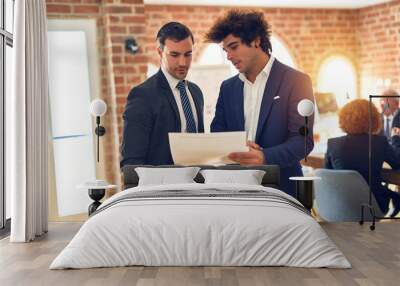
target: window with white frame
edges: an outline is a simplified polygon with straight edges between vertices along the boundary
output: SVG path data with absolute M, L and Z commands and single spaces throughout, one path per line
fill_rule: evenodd
M 6 98 L 10 98 L 11 88 L 11 80 L 13 60 L 12 58 L 13 36 L 14 0 L 0 0 L 0 61 L 1 65 L 0 72 L 0 149 L 0 237 L 3 232 L 9 231 L 11 213 L 10 206 L 10 195 L 7 191 L 5 179 L 5 140 L 5 124 Z

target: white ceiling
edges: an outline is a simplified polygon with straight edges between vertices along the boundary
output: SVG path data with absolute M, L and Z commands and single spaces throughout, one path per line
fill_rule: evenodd
M 297 8 L 334 8 L 355 9 L 369 6 L 392 1 L 390 0 L 144 0 L 144 4 L 155 5 L 153 4 L 162 5 L 185 5 L 218 6 L 230 6 L 263 7 Z

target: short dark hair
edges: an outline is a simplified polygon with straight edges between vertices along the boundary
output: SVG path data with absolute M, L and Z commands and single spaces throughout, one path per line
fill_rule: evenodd
M 188 38 L 189 36 L 194 44 L 194 38 L 192 33 L 188 27 L 178 22 L 169 22 L 161 27 L 157 34 L 156 39 L 159 43 L 161 49 L 163 49 L 165 44 L 166 39 L 169 39 L 178 42 L 187 38 Z
M 260 45 L 262 50 L 269 55 L 272 51 L 272 46 L 270 40 L 270 26 L 264 18 L 264 14 L 260 12 L 233 9 L 227 12 L 224 17 L 218 19 L 205 36 L 207 42 L 218 43 L 222 42 L 224 38 L 231 34 L 236 37 L 240 38 L 242 42 L 249 46 L 258 36 L 260 39 Z

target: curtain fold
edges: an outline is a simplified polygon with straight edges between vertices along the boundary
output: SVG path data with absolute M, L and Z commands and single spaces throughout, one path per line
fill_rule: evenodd
M 14 29 L 14 41 L 13 56 L 14 62 L 12 98 L 9 99 L 11 107 L 8 118 L 7 147 L 10 153 L 8 158 L 9 176 L 11 192 L 11 242 L 26 242 L 30 241 L 46 232 L 48 228 L 48 190 L 47 181 L 48 111 L 48 63 L 47 40 L 47 18 L 45 0 L 22 0 L 15 2 Z

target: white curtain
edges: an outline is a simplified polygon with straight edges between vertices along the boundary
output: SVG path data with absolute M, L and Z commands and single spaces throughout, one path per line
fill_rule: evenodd
M 9 169 L 7 173 L 11 192 L 11 231 L 10 242 L 28 242 L 48 231 L 47 153 L 48 129 L 48 66 L 47 39 L 47 20 L 45 0 L 17 0 L 15 4 L 13 61 L 14 59 L 13 84 L 12 98 L 8 98 L 10 108 L 7 112 L 6 146 L 8 153 L 7 165 Z

